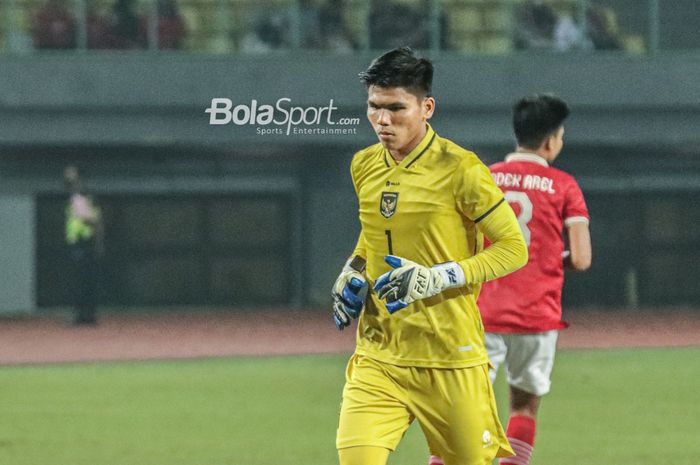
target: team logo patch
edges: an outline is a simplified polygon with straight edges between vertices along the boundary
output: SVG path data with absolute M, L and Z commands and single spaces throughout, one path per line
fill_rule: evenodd
M 393 192 L 382 192 L 382 195 L 380 203 L 380 212 L 385 218 L 389 218 L 394 215 L 397 206 L 398 198 L 399 193 Z
M 482 448 L 487 448 L 493 445 L 492 437 L 491 433 L 487 430 L 483 431 L 482 440 L 483 443 Z

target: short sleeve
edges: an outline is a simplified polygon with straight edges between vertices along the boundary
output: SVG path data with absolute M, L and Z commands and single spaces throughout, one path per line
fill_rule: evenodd
M 567 227 L 572 224 L 580 222 L 587 223 L 589 222 L 589 214 L 582 191 L 575 180 L 571 177 L 566 193 L 564 209 L 564 223 Z
M 504 201 L 504 195 L 500 188 L 496 185 L 487 166 L 474 156 L 461 162 L 453 179 L 453 187 L 458 209 L 465 216 L 476 223 L 482 220 L 495 210 L 498 205 Z

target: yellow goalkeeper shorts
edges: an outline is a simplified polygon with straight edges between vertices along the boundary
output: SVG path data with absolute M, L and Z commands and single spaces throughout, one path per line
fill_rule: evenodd
M 394 450 L 413 420 L 417 419 L 427 440 L 431 454 L 440 456 L 446 465 L 473 465 L 490 464 L 494 457 L 505 457 L 514 455 L 498 418 L 493 390 L 489 379 L 488 364 L 468 368 L 452 369 L 405 367 L 386 364 L 365 356 L 354 354 L 348 364 L 336 442 L 337 449 L 359 446 L 376 446 Z

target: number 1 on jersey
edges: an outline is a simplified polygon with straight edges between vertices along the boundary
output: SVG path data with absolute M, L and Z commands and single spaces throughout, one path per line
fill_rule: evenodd
M 517 218 L 527 246 L 529 247 L 531 242 L 531 231 L 528 226 L 529 221 L 532 219 L 533 213 L 533 205 L 527 194 L 525 192 L 515 191 L 505 191 L 505 198 L 508 203 L 518 204 L 520 207 L 520 212 L 517 217 Z
M 388 248 L 389 255 L 393 255 L 393 248 L 392 243 L 391 230 L 385 230 L 385 235 L 387 236 Z

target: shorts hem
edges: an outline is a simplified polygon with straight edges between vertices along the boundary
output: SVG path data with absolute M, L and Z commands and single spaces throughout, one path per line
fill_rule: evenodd
M 493 459 L 500 458 L 514 457 L 516 455 L 515 453 L 510 446 L 505 446 L 501 444 L 496 452 L 495 457 L 494 455 Z
M 541 397 L 549 393 L 551 389 L 548 388 L 548 389 L 543 392 L 540 390 L 534 389 L 530 387 L 532 386 L 523 386 L 515 384 L 509 383 L 507 383 L 509 386 L 514 387 L 527 393 L 536 396 Z
M 484 326 L 484 331 L 488 333 L 517 334 L 537 334 L 546 333 L 552 331 L 560 331 L 566 329 L 571 325 L 567 322 L 563 320 L 555 324 L 538 327 L 519 327 L 507 325 L 489 324 Z
M 385 448 L 394 453 L 396 446 L 384 442 L 370 441 L 359 441 L 357 442 L 351 442 L 340 444 L 336 444 L 336 449 L 338 450 L 345 449 L 353 447 L 380 447 Z

